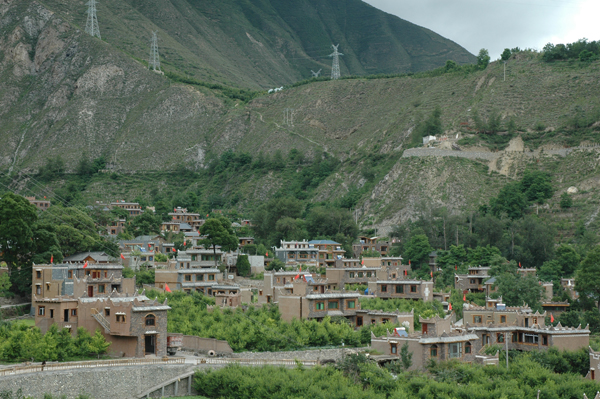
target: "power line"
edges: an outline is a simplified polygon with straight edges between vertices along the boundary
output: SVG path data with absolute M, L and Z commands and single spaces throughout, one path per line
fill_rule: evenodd
M 339 56 L 344 54 L 338 52 L 339 43 L 337 46 L 332 44 L 334 51 L 329 57 L 333 57 L 333 62 L 332 67 L 331 78 L 332 80 L 336 80 L 340 78 L 341 74 L 340 73 L 339 60 Z
M 160 66 L 160 61 L 158 49 L 157 38 L 157 31 L 152 31 L 151 45 L 149 61 L 149 69 L 153 69 L 155 71 L 161 71 Z
M 88 11 L 87 12 L 88 16 L 87 18 L 85 32 L 92 36 L 95 36 L 101 39 L 97 17 L 96 0 L 91 0 L 87 3 L 88 7 Z

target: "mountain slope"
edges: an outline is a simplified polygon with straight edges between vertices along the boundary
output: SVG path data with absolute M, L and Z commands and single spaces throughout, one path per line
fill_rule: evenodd
M 340 44 L 342 74 L 391 73 L 414 72 L 441 66 L 449 59 L 462 63 L 472 63 L 476 58 L 455 43 L 432 32 L 374 8 L 359 0 L 295 0 L 104 0 L 98 4 L 98 17 L 103 40 L 144 61 L 148 56 L 150 31 L 158 29 L 160 53 L 167 69 L 179 71 L 203 80 L 223 82 L 245 87 L 271 87 L 294 82 L 311 76 L 310 71 L 322 69 L 324 76 L 329 76 L 331 67 L 331 43 Z M 85 7 L 76 1 L 44 0 L 44 4 L 50 9 L 59 12 L 62 18 L 81 27 L 85 26 Z

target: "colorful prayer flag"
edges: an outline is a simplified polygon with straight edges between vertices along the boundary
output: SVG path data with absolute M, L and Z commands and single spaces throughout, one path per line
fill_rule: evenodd
M 552 324 L 554 322 L 554 318 L 552 313 L 551 315 L 551 320 Z
M 448 310 L 451 311 L 452 311 L 452 305 L 450 302 L 449 305 Z
M 170 293 L 172 292 L 170 288 L 169 289 L 168 284 L 165 283 L 165 291 Z
M 120 256 L 122 260 L 125 260 L 125 257 L 121 252 Z
M 83 268 L 87 268 L 88 264 L 88 261 L 86 261 L 83 267 Z
M 53 253 L 51 256 L 51 264 L 53 264 Z

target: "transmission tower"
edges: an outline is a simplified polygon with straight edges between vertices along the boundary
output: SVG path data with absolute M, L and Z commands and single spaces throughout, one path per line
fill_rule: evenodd
M 161 71 L 160 66 L 160 62 L 158 49 L 157 38 L 157 31 L 152 31 L 151 47 L 149 59 L 149 69 L 153 69 L 155 71 Z
M 314 78 L 316 78 L 320 76 L 322 69 L 320 69 L 316 72 L 315 72 L 311 70 L 312 76 Z
M 92 36 L 95 36 L 101 39 L 98 22 L 97 19 L 96 0 L 91 0 L 87 3 L 88 7 L 87 15 L 88 14 L 86 25 L 85 32 Z
M 334 51 L 329 57 L 333 57 L 333 63 L 332 67 L 331 78 L 332 80 L 336 80 L 340 78 L 339 56 L 344 54 L 338 52 L 339 43 L 337 46 L 332 44 Z

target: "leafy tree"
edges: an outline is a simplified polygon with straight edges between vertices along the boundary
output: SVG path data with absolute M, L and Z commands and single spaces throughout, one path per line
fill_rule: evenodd
M 229 251 L 237 248 L 239 244 L 238 238 L 236 236 L 231 227 L 231 222 L 227 219 L 222 217 L 220 218 L 210 218 L 201 226 L 200 233 L 207 237 L 199 241 L 205 248 L 212 248 L 215 256 L 215 267 L 217 267 L 216 250 L 216 245 L 221 246 L 223 251 Z
M 490 61 L 490 58 L 488 50 L 482 48 L 479 52 L 477 56 L 477 65 L 481 70 L 486 69 Z
M 243 276 L 250 276 L 251 266 L 247 255 L 238 255 L 236 266 L 237 271 L 238 275 Z
M 551 176 L 546 172 L 526 170 L 520 182 L 522 192 L 526 195 L 528 201 L 542 204 L 547 199 L 551 198 L 554 192 L 551 183 Z
M 155 262 L 166 262 L 168 261 L 168 257 L 164 254 L 160 253 L 156 253 L 155 256 Z
M 106 341 L 100 330 L 96 329 L 94 334 L 91 338 L 89 345 L 90 352 L 100 357 L 100 355 L 106 353 L 107 350 L 111 343 Z
M 160 227 L 162 222 L 161 218 L 152 214 L 152 212 L 147 211 L 136 217 L 132 219 L 127 227 L 127 231 L 135 237 L 143 235 L 158 234 L 160 231 Z
M 11 286 L 10 278 L 8 274 L 6 273 L 1 273 L 0 276 L 0 296 L 5 296 L 8 292 Z
M 562 194 L 560 198 L 560 207 L 563 209 L 567 209 L 572 207 L 573 206 L 573 202 L 571 197 L 566 193 L 566 192 Z
M 562 273 L 561 273 L 560 277 L 568 277 L 572 276 L 579 265 L 581 260 L 581 256 L 580 255 L 573 246 L 566 244 L 561 244 L 555 251 L 555 259 L 560 265 Z
M 507 48 L 502 52 L 501 56 L 501 60 L 506 61 L 510 59 L 511 54 L 512 54 L 510 49 Z
M 563 274 L 562 265 L 556 260 L 553 260 L 544 262 L 538 273 L 540 280 L 547 282 L 551 281 L 555 282 L 559 281 Z
M 540 301 L 542 289 L 536 277 L 532 275 L 526 275 L 506 273 L 496 277 L 497 281 L 495 285 L 498 287 L 498 295 L 502 296 L 505 303 L 510 306 L 521 306 L 525 303 L 529 305 L 533 310 L 541 310 Z
M 285 263 L 279 259 L 278 258 L 274 258 L 265 268 L 265 270 L 269 271 L 276 270 L 285 269 Z
M 0 260 L 5 261 L 11 272 L 21 265 L 25 265 L 31 262 L 31 256 L 35 249 L 34 234 L 34 223 L 38 220 L 36 207 L 31 204 L 25 198 L 12 193 L 5 193 L 0 200 L 0 248 L 2 248 L 0 255 Z
M 412 366 L 412 359 L 413 353 L 408 351 L 410 350 L 409 349 L 408 342 L 405 342 L 403 346 L 401 347 L 400 354 L 401 361 L 404 369 L 407 370 Z
M 580 267 L 575 274 L 575 288 L 579 293 L 580 296 L 585 296 L 591 298 L 600 304 L 600 247 L 596 246 L 587 253 L 587 256 L 583 260 Z
M 432 251 L 432 249 L 429 243 L 427 236 L 423 234 L 419 234 L 411 237 L 410 241 L 406 244 L 404 257 L 408 259 L 412 262 L 417 265 L 428 263 L 429 255 Z
M 527 196 L 522 192 L 520 183 L 515 182 L 505 185 L 501 190 L 497 197 L 490 199 L 490 211 L 497 217 L 499 217 L 505 213 L 510 219 L 518 219 L 522 217 L 528 205 Z

